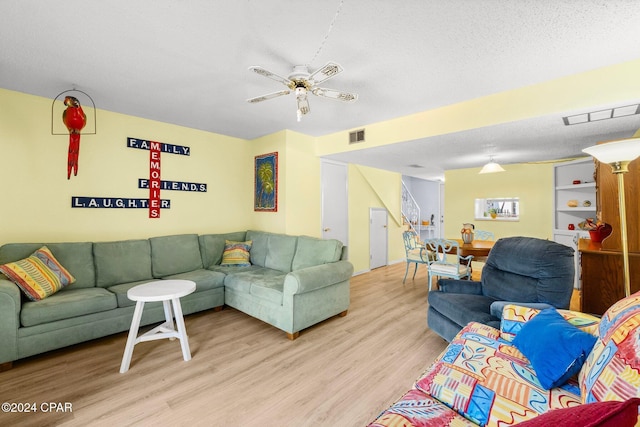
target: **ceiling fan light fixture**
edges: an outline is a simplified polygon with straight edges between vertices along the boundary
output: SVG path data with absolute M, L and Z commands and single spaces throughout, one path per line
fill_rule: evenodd
M 294 92 L 296 97 L 297 105 L 297 118 L 299 122 L 303 116 L 310 113 L 308 98 L 308 94 L 310 93 L 316 96 L 333 99 L 344 102 L 353 102 L 357 100 L 358 96 L 357 94 L 319 87 L 316 85 L 329 79 L 343 71 L 342 67 L 337 64 L 329 61 L 325 66 L 310 74 L 306 65 L 295 66 L 293 72 L 287 77 L 280 76 L 261 67 L 257 66 L 250 66 L 249 70 L 258 74 L 276 81 L 284 85 L 289 89 L 248 99 L 248 103 L 257 103 Z
M 480 174 L 503 172 L 505 171 L 498 163 L 494 162 L 493 157 L 491 157 L 489 163 L 485 164 L 479 173 Z

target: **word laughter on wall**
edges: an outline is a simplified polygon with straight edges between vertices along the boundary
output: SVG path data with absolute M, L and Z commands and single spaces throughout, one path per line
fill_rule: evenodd
M 161 209 L 169 209 L 171 205 L 170 200 L 161 199 L 160 194 L 161 190 L 196 192 L 207 192 L 207 184 L 190 182 L 161 180 L 161 154 L 164 153 L 190 156 L 190 147 L 169 144 L 128 137 L 127 142 L 127 147 L 149 151 L 149 178 L 138 178 L 138 189 L 148 189 L 150 198 L 125 198 L 72 196 L 72 208 L 141 208 L 148 209 L 150 218 L 159 218 Z

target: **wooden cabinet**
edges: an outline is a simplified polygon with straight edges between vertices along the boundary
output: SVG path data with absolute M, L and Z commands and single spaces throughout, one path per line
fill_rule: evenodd
M 580 240 L 578 249 L 581 256 L 582 293 L 581 310 L 585 312 L 602 315 L 612 304 L 624 297 L 623 264 L 618 201 L 618 186 L 617 177 L 612 173 L 609 165 L 596 162 L 597 209 L 601 220 L 612 225 L 613 233 L 599 245 L 588 240 Z M 629 254 L 631 293 L 637 292 L 640 287 L 640 160 L 635 160 L 629 164 L 629 172 L 624 175 L 627 223 L 627 235 Z
M 592 242 L 587 239 L 580 239 L 579 246 L 582 278 L 581 311 L 592 314 L 601 315 L 613 304 L 624 297 L 623 272 L 623 260 L 621 251 L 610 251 L 603 249 L 601 244 Z M 630 264 L 631 292 L 636 292 L 640 290 L 640 280 L 633 278 L 640 278 L 640 253 L 630 253 Z

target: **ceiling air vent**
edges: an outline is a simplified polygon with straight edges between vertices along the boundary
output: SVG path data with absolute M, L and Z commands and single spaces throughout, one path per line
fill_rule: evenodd
M 349 144 L 359 143 L 365 141 L 365 131 L 364 129 L 360 129 L 349 133 Z

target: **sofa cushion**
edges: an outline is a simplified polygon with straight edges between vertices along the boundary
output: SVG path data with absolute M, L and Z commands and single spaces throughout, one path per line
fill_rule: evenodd
M 268 237 L 267 252 L 265 260 L 265 267 L 281 271 L 287 273 L 292 271 L 292 263 L 296 249 L 298 237 L 281 234 L 273 234 Z
M 199 242 L 197 234 L 182 234 L 180 235 L 165 236 L 150 238 L 151 249 L 152 269 L 154 277 L 162 277 L 186 272 L 203 268 Z
M 151 247 L 149 241 L 140 239 L 138 240 L 131 240 L 107 242 L 95 242 L 93 248 L 96 272 L 96 280 L 97 286 L 106 288 L 117 284 L 134 282 L 153 279 L 151 268 Z
M 312 266 L 324 264 L 337 261 L 341 259 L 343 245 L 340 241 L 333 239 L 320 239 L 307 236 L 299 236 L 295 253 L 292 264 L 292 270 L 297 270 Z
M 170 280 L 174 279 L 179 280 L 189 280 L 196 283 L 196 292 L 204 291 L 217 288 L 224 287 L 224 282 L 226 275 L 221 272 L 209 270 L 210 269 L 199 269 L 183 273 L 163 277 L 163 280 Z
M 250 294 L 262 299 L 266 300 L 279 305 L 282 305 L 283 299 L 283 291 L 284 281 L 286 274 L 281 274 L 279 275 L 268 275 L 263 278 L 263 280 L 252 282 L 250 289 Z
M 266 259 L 268 251 L 268 238 L 272 233 L 265 232 L 261 231 L 249 230 L 246 235 L 246 240 L 252 240 L 251 257 L 250 261 L 252 265 L 256 265 L 262 267 L 266 267 Z
M 47 246 L 48 248 L 55 257 L 76 280 L 71 286 L 74 289 L 91 287 L 95 287 L 95 273 L 92 246 L 93 248 L 93 243 L 89 242 L 68 242 L 64 243 L 12 243 L 6 244 L 0 247 L 0 264 L 16 261 L 27 257 L 35 251 L 43 246 Z
M 152 280 L 147 280 L 124 283 L 108 287 L 107 290 L 115 295 L 117 300 L 117 307 L 126 307 L 135 305 L 137 301 L 130 300 L 127 295 L 128 290 L 136 286 L 149 283 L 158 279 L 150 279 Z
M 640 403 L 640 398 L 633 398 L 623 402 L 615 401 L 609 401 L 586 404 L 568 408 L 553 410 L 525 422 L 518 424 L 519 427 L 548 427 L 552 426 L 571 427 L 616 427 L 635 426 L 638 419 L 638 410 Z
M 226 267 L 243 267 L 250 266 L 250 252 L 252 244 L 251 240 L 240 242 L 226 240 L 221 262 L 220 265 Z
M 253 266 L 245 268 L 237 269 L 234 267 L 226 267 L 228 273 L 224 280 L 225 289 L 230 289 L 236 292 L 250 294 L 252 285 L 255 283 L 259 284 L 264 283 L 274 282 L 278 280 L 282 277 L 282 283 L 284 283 L 284 278 L 286 275 L 279 271 L 257 266 Z M 269 291 L 265 291 L 265 293 L 269 293 Z
M 567 322 L 555 309 L 551 308 L 542 311 L 523 325 L 522 329 L 516 336 L 513 343 L 529 360 L 534 369 L 539 382 L 546 390 L 563 384 L 580 370 L 587 356 L 591 351 L 595 343 L 596 337 L 581 330 Z
M 452 341 L 443 354 L 422 376 L 416 383 L 416 388 L 440 401 L 479 425 L 513 425 L 553 409 L 580 405 L 579 387 L 573 380 L 559 387 L 547 391 L 541 387 L 528 360 L 513 346 L 499 339 L 500 330 L 476 322 L 466 325 Z
M 32 326 L 103 311 L 114 309 L 117 307 L 116 296 L 107 290 L 102 288 L 82 288 L 78 289 L 66 288 L 61 291 L 47 298 L 40 301 L 26 302 L 22 305 L 20 316 L 21 324 L 26 327 Z
M 502 311 L 502 317 L 500 325 L 500 335 L 502 339 L 511 342 L 521 329 L 524 324 L 542 310 L 534 308 L 511 304 L 506 304 Z M 558 313 L 572 325 L 585 332 L 594 336 L 598 336 L 598 329 L 600 318 L 595 316 L 580 312 L 575 311 L 558 309 Z
M 640 397 L 640 359 L 638 355 L 638 344 L 640 340 L 640 291 L 617 302 L 604 313 L 600 321 L 598 338 L 579 375 L 581 394 L 583 403 L 588 403 L 609 400 L 627 400 L 633 397 Z
M 41 300 L 57 292 L 69 284 L 74 282 L 75 278 L 59 263 L 47 247 L 43 246 L 27 258 L 6 264 L 0 265 L 0 270 L 3 274 L 17 285 L 30 300 L 35 301 Z
M 200 235 L 199 238 L 200 249 L 202 261 L 204 268 L 208 268 L 211 266 L 220 264 L 222 260 L 222 256 L 226 240 L 235 241 L 245 241 L 246 231 L 236 232 L 221 234 L 214 234 Z

